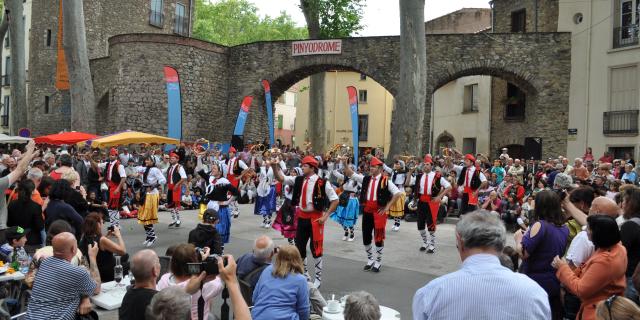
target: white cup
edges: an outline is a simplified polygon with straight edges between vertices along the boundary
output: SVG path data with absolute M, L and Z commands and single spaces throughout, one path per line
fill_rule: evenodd
M 337 300 L 329 300 L 327 303 L 327 308 L 329 312 L 338 312 L 340 309 L 340 302 Z

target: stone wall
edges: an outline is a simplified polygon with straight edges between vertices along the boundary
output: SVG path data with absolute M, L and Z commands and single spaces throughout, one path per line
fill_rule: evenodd
M 511 32 L 511 13 L 518 10 L 526 9 L 526 32 L 557 32 L 559 10 L 558 6 L 559 0 L 493 0 L 494 6 L 494 32 L 499 33 L 504 33 Z M 537 31 L 536 28 L 536 11 L 537 13 Z
M 463 33 L 476 33 L 491 28 L 491 9 L 485 8 L 464 8 L 448 14 L 425 22 L 425 28 L 426 34 L 440 34 Z
M 183 139 L 192 140 L 202 137 L 224 141 L 228 140 L 232 134 L 226 135 L 229 120 L 222 116 L 227 113 L 227 48 L 193 39 L 174 36 L 145 34 L 147 35 L 122 35 L 110 39 L 110 58 L 91 61 L 97 99 L 101 100 L 97 112 L 99 118 L 106 118 L 106 125 L 99 126 L 101 133 L 105 133 L 129 129 L 162 135 L 166 135 L 168 126 L 166 84 L 164 77 L 164 66 L 170 66 L 178 72 L 181 88 Z
M 32 16 L 30 30 L 29 75 L 28 92 L 29 124 L 34 134 L 54 132 L 70 129 L 70 106 L 68 92 L 60 92 L 55 87 L 55 81 L 57 50 L 58 16 L 60 0 L 32 0 Z M 150 0 L 137 0 L 133 1 L 117 0 L 84 0 L 84 7 L 87 47 L 90 60 L 108 56 L 108 39 L 113 36 L 128 33 L 153 33 L 174 34 L 175 8 L 178 2 L 185 4 L 186 16 L 189 17 L 190 0 L 163 0 L 164 16 L 163 28 L 159 28 L 149 24 L 150 8 Z M 45 96 L 50 96 L 50 114 L 44 114 L 44 102 Z M 50 46 L 46 46 L 46 36 L 47 30 L 51 30 L 51 39 Z M 101 96 L 96 96 L 97 104 Z

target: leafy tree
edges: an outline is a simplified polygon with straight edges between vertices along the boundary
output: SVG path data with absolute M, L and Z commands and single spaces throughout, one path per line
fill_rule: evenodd
M 302 27 L 297 27 L 291 17 L 282 11 L 279 16 L 275 17 L 266 16 L 260 17 L 256 6 L 246 0 L 224 0 L 214 3 L 207 0 L 196 0 L 195 22 L 192 37 L 229 46 L 259 41 L 303 39 L 308 35 L 306 29 Z

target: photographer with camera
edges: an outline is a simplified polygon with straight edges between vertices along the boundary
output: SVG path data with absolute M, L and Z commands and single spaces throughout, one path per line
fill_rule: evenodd
M 217 211 L 213 209 L 207 209 L 203 214 L 203 222 L 198 224 L 195 229 L 190 231 L 188 239 L 188 243 L 192 244 L 198 248 L 202 248 L 209 247 L 212 254 L 221 255 L 223 250 L 222 244 L 222 239 L 216 228 L 216 225 L 220 219 Z
M 168 287 L 175 286 L 186 288 L 192 275 L 201 275 L 203 271 L 206 271 L 205 283 L 201 286 L 200 290 L 191 295 L 191 319 L 208 319 L 211 306 L 215 297 L 221 294 L 224 285 L 218 276 L 218 263 L 216 259 L 209 259 L 209 248 L 204 248 L 200 254 L 192 244 L 181 244 L 175 247 L 171 260 L 170 267 L 171 272 L 163 275 L 158 282 L 156 289 L 161 290 Z M 198 317 L 200 312 L 202 318 Z
M 129 268 L 128 257 L 125 244 L 118 227 L 112 226 L 108 228 L 108 232 L 106 236 L 102 236 L 102 229 L 104 224 L 102 214 L 91 212 L 85 219 L 83 225 L 83 234 L 79 244 L 80 251 L 86 256 L 88 253 L 88 244 L 96 242 L 99 248 L 98 254 L 96 259 L 101 278 L 103 282 L 114 281 L 114 267 L 116 262 L 114 255 L 122 256 L 121 261 L 124 274 L 127 274 Z M 115 238 L 115 241 L 111 240 L 109 237 Z

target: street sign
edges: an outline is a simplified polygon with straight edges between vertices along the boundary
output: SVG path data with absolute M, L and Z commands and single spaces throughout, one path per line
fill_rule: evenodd
M 26 128 L 21 128 L 20 130 L 19 128 L 18 135 L 21 137 L 29 138 L 31 137 L 31 133 L 30 129 Z

